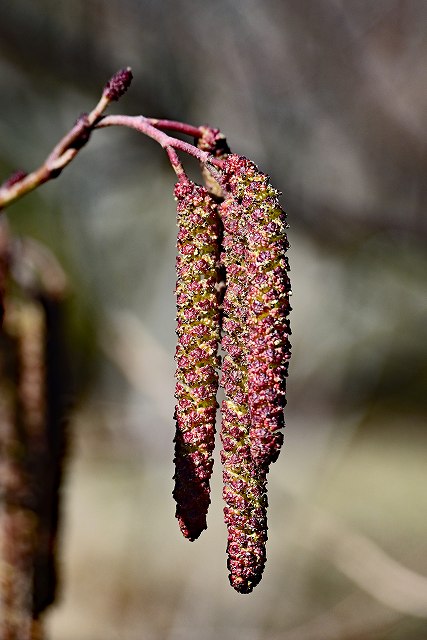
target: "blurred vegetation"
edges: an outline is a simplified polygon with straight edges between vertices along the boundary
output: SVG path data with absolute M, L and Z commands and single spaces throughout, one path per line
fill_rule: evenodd
M 426 425 L 427 409 L 427 261 L 426 174 L 427 164 L 426 3 L 415 0 L 302 0 L 237 0 L 154 2 L 147 0 L 14 0 L 13 4 L 0 0 L 0 174 L 35 168 L 80 114 L 94 105 L 107 78 L 120 67 L 131 65 L 135 83 L 114 110 L 217 126 L 227 135 L 231 148 L 254 159 L 284 193 L 282 199 L 289 216 L 293 291 L 293 349 L 287 413 L 287 447 L 270 474 L 270 521 L 269 560 L 263 581 L 251 597 L 238 597 L 227 585 L 218 462 L 208 531 L 194 546 L 181 539 L 173 517 L 172 480 L 175 225 L 172 192 L 174 177 L 160 148 L 130 131 L 100 131 L 61 177 L 11 207 L 7 214 L 12 229 L 46 243 L 61 260 L 73 284 L 75 351 L 86 355 L 81 371 L 88 393 L 76 417 L 74 453 L 66 497 L 63 599 L 52 617 L 52 638 L 90 640 L 117 638 L 195 638 L 312 640 L 423 640 L 427 635 L 427 599 L 422 607 L 427 571 Z M 394 561 L 403 573 L 387 573 Z M 387 556 L 383 565 L 375 554 L 378 549 Z

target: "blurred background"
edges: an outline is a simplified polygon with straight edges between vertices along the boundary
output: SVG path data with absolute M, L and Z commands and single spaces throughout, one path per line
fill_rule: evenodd
M 195 544 L 182 539 L 174 517 L 173 472 L 175 214 L 172 194 L 174 176 L 160 147 L 127 129 L 99 131 L 62 176 L 9 208 L 7 217 L 16 233 L 31 235 L 51 247 L 70 276 L 74 293 L 70 321 L 80 394 L 73 420 L 73 447 L 68 466 L 61 554 L 62 584 L 60 600 L 49 616 L 50 637 L 55 640 L 241 640 L 424 640 L 427 636 L 427 392 L 427 223 L 425 212 L 427 189 L 427 4 L 422 0 L 218 0 L 214 2 L 133 0 L 0 0 L 0 176 L 37 167 L 81 112 L 93 108 L 107 79 L 120 67 L 132 66 L 134 85 L 111 112 L 161 117 L 221 127 L 233 151 L 250 156 L 283 192 L 282 203 L 288 214 L 293 294 L 293 352 L 288 389 L 286 445 L 270 473 L 268 564 L 262 581 L 253 594 L 241 597 L 228 586 L 219 461 L 217 455 L 208 530 Z

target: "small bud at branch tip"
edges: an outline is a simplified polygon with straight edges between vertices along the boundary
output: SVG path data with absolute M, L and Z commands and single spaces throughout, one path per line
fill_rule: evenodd
M 118 101 L 122 95 L 126 92 L 130 85 L 132 81 L 133 77 L 132 72 L 130 66 L 120 70 L 115 74 L 112 77 L 107 83 L 104 88 L 103 92 L 105 96 L 109 98 L 110 101 Z

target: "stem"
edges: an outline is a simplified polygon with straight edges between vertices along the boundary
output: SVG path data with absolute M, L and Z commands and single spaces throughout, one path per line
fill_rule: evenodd
M 179 180 L 187 180 L 187 176 L 175 150 L 169 146 L 165 148 L 169 158 L 169 159 L 174 170 Z
M 170 136 L 154 126 L 151 120 L 142 116 L 112 115 L 108 115 L 101 118 L 94 128 L 96 129 L 111 126 L 122 126 L 134 129 L 158 142 L 167 152 L 173 168 L 181 180 L 184 171 L 175 153 L 172 154 L 172 150 L 182 151 L 194 157 L 206 167 L 223 189 L 224 188 L 223 179 L 221 173 L 217 170 L 223 166 L 223 161 L 200 149 L 191 144 L 179 139 Z M 184 124 L 184 129 L 188 126 Z
M 107 94 L 103 93 L 97 105 L 89 114 L 82 114 L 72 128 L 58 143 L 41 166 L 34 171 L 11 184 L 6 181 L 0 188 L 0 211 L 8 205 L 30 192 L 49 180 L 57 177 L 62 171 L 74 158 L 87 142 L 96 123 L 101 117 L 111 100 Z
M 169 120 L 165 119 L 147 118 L 148 122 L 152 125 L 161 130 L 166 130 L 178 132 L 185 134 L 197 139 L 201 137 L 202 133 L 199 127 L 195 127 L 191 125 L 177 121 Z
M 69 163 L 73 160 L 80 150 L 88 141 L 93 130 L 115 125 L 132 128 L 155 140 L 165 149 L 174 170 L 180 180 L 185 178 L 185 172 L 178 158 L 176 151 L 182 151 L 194 157 L 205 166 L 222 188 L 226 189 L 220 171 L 223 165 L 223 161 L 187 142 L 170 136 L 162 129 L 176 131 L 198 139 L 202 134 L 201 128 L 171 120 L 164 120 L 139 116 L 113 115 L 102 116 L 111 100 L 117 100 L 127 87 L 122 86 L 130 83 L 131 76 L 123 79 L 123 71 L 129 75 L 130 68 L 117 73 L 107 84 L 97 105 L 89 114 L 83 114 L 72 128 L 57 144 L 40 167 L 27 175 L 11 176 L 0 188 L 0 211 L 8 205 L 51 179 L 56 178 Z
M 191 144 L 168 135 L 151 124 L 149 119 L 142 116 L 112 115 L 106 115 L 96 124 L 95 128 L 101 128 L 109 126 L 123 126 L 134 129 L 158 142 L 164 148 L 170 147 L 174 149 L 182 151 L 194 157 L 204 164 L 210 162 L 217 165 L 217 161 L 208 153 L 199 149 Z

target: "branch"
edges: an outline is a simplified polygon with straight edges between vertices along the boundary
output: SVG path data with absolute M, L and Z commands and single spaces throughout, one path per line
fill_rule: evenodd
M 129 67 L 116 73 L 105 86 L 99 102 L 90 113 L 81 115 L 73 127 L 58 143 L 41 166 L 29 174 L 19 171 L 14 174 L 0 186 L 0 211 L 13 202 L 46 182 L 59 176 L 65 167 L 73 160 L 89 139 L 93 130 L 110 126 L 125 126 L 134 129 L 158 142 L 167 153 L 172 166 L 180 181 L 187 178 L 177 155 L 176 151 L 182 151 L 198 159 L 208 170 L 221 187 L 224 187 L 221 174 L 218 170 L 222 165 L 222 160 L 189 143 L 166 134 L 164 130 L 176 131 L 199 139 L 203 134 L 203 127 L 195 127 L 191 125 L 174 121 L 138 116 L 116 115 L 103 115 L 110 102 L 118 100 L 130 85 L 132 78 L 131 70 Z
M 132 78 L 131 70 L 129 67 L 116 73 L 105 86 L 99 102 L 89 114 L 82 114 L 73 127 L 59 142 L 54 148 L 45 161 L 40 167 L 28 175 L 22 172 L 14 173 L 0 188 L 0 210 L 51 179 L 56 178 L 62 171 L 74 158 L 80 150 L 88 141 L 94 127 L 111 101 L 117 101 L 130 85 Z
M 122 126 L 134 129 L 158 142 L 166 151 L 169 147 L 176 150 L 182 151 L 194 157 L 205 165 L 221 168 L 223 164 L 222 160 L 216 158 L 207 152 L 202 150 L 187 142 L 170 136 L 152 123 L 162 123 L 160 121 L 142 116 L 114 115 L 105 115 L 96 125 L 95 129 L 111 126 Z M 183 129 L 190 126 L 183 124 Z
M 185 134 L 197 139 L 201 137 L 203 132 L 201 127 L 195 127 L 191 125 L 177 121 L 167 120 L 164 119 L 148 118 L 148 122 L 152 125 L 161 130 L 166 130 L 173 131 Z

